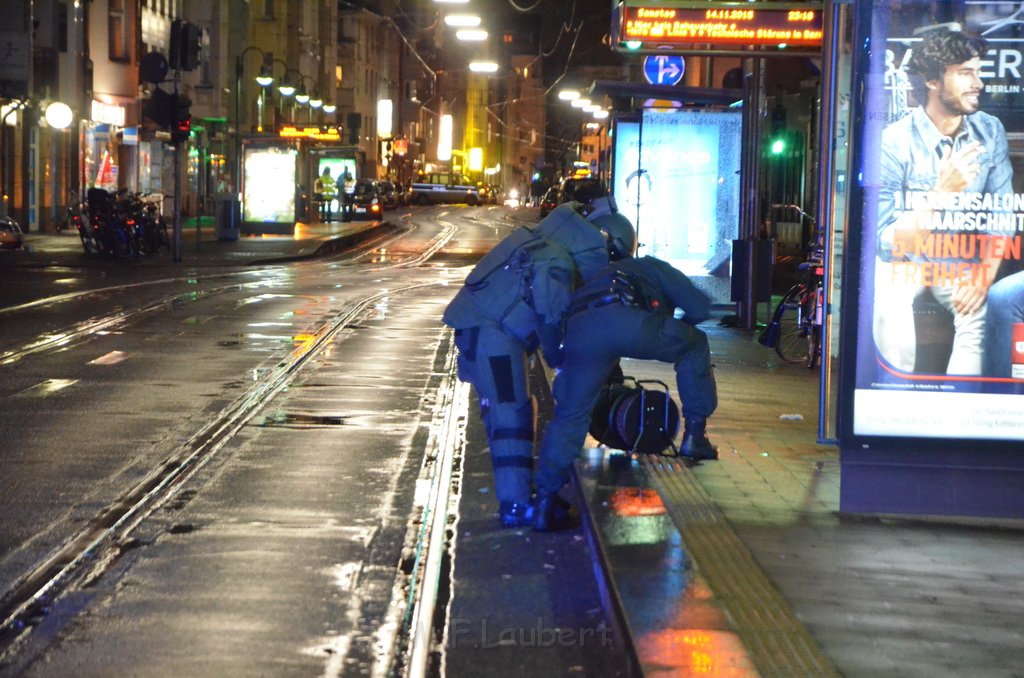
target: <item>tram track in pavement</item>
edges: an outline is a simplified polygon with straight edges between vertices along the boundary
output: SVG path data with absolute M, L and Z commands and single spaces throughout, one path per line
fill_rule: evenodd
M 115 561 L 121 551 L 131 547 L 133 530 L 148 516 L 170 499 L 182 485 L 196 474 L 252 417 L 292 383 L 304 366 L 310 363 L 339 335 L 363 322 L 383 299 L 442 284 L 430 282 L 393 287 L 352 301 L 332 318 L 307 334 L 308 338 L 243 394 L 223 409 L 165 459 L 161 465 L 97 513 L 85 526 L 0 596 L 0 661 L 17 645 L 18 641 L 45 617 L 50 605 L 65 592 L 101 575 L 104 567 Z
M 434 282 L 402 285 L 352 300 L 329 320 L 302 335 L 308 338 L 210 421 L 164 459 L 160 465 L 102 509 L 79 530 L 0 595 L 0 661 L 15 651 L 18 644 L 46 615 L 51 605 L 66 592 L 94 581 L 132 545 L 132 532 L 142 521 L 170 499 L 191 478 L 260 410 L 268 405 L 326 345 L 346 331 L 357 328 L 385 298 L 444 283 Z M 47 334 L 23 346 L 0 353 L 0 366 L 31 355 L 59 349 L 127 324 L 187 299 L 193 302 L 198 295 L 205 298 L 246 288 L 280 284 L 277 279 L 239 282 L 162 297 L 138 307 L 96 317 Z M 398 268 L 422 264 L 443 248 L 459 230 L 456 224 L 446 222 L 441 232 L 419 253 L 372 269 Z M 186 278 L 172 278 L 62 295 L 0 311 L 8 313 L 44 305 L 79 300 L 90 294 L 108 294 L 119 289 L 178 282 Z M 355 255 L 362 258 L 408 233 L 378 239 L 373 247 Z M 427 467 L 436 468 L 436 454 L 428 454 Z M 206 278 L 220 278 L 245 272 L 217 273 Z M 456 382 L 453 366 L 445 389 Z M 444 539 L 433 538 L 434 548 L 444 547 Z M 418 539 L 431 541 L 431 534 L 418 534 Z M 433 509 L 418 507 L 426 515 L 434 515 Z M 422 517 L 410 516 L 410 525 Z M 431 555 L 426 566 L 438 561 Z M 317 263 L 338 265 L 337 260 Z M 449 401 L 441 394 L 438 400 Z
M 31 355 L 64 348 L 77 341 L 84 341 L 95 335 L 126 326 L 133 322 L 177 304 L 237 291 L 278 285 L 282 282 L 278 276 L 249 282 L 234 282 L 224 285 L 193 289 L 158 298 L 138 306 L 91 318 L 41 334 L 23 345 L 0 351 L 0 366 L 11 364 Z M 229 277 L 251 275 L 251 271 L 236 271 L 197 275 L 192 275 L 123 284 L 56 295 L 11 307 L 0 308 L 0 315 L 69 302 L 81 302 L 94 297 L 159 285 L 187 283 L 192 284 Z M 444 226 L 442 232 L 435 236 L 420 253 L 378 266 L 374 270 L 409 267 L 423 264 L 441 250 L 454 236 L 458 229 L 457 225 L 450 222 L 441 222 Z M 350 252 L 341 264 L 360 263 L 363 258 L 409 235 L 418 227 L 414 224 L 402 233 L 385 234 Z M 313 262 L 320 265 L 339 265 L 332 256 L 329 260 Z M 270 269 L 271 274 L 282 267 L 276 265 Z
M 28 637 L 62 595 L 93 583 L 139 540 L 132 537 L 133 530 L 170 499 L 259 411 L 267 406 L 326 345 L 346 330 L 358 328 L 385 296 L 399 295 L 443 281 L 396 287 L 351 301 L 330 320 L 303 335 L 310 338 L 215 417 L 137 484 L 104 507 L 81 529 L 6 592 L 0 592 L 0 663 L 16 654 L 20 639 Z M 396 630 L 390 660 L 412 675 L 423 675 L 432 651 L 433 625 L 436 607 L 444 605 L 443 573 L 451 559 L 446 557 L 449 522 L 457 497 L 460 444 L 465 435 L 466 386 L 457 381 L 453 350 L 449 349 L 448 362 L 438 386 L 431 430 L 435 432 L 424 451 L 422 480 L 432 487 L 414 507 L 408 523 L 407 551 L 419 556 L 396 570 L 395 603 L 403 609 L 403 622 Z M 43 337 L 23 347 L 0 354 L 0 364 L 67 345 L 116 328 L 180 302 L 263 285 L 278 285 L 281 280 L 277 279 L 239 282 L 167 296 L 134 308 L 97 317 Z M 458 232 L 458 224 L 437 218 L 442 228 L 419 252 L 389 262 L 373 262 L 368 272 L 422 265 L 444 248 Z M 112 287 L 49 298 L 0 313 L 65 302 L 92 294 L 111 294 L 119 289 L 197 279 L 195 275 Z M 309 263 L 335 267 L 363 260 L 418 229 L 414 223 L 405 233 L 388 235 L 341 263 L 334 256 Z M 216 273 L 204 279 L 241 275 L 248 272 Z

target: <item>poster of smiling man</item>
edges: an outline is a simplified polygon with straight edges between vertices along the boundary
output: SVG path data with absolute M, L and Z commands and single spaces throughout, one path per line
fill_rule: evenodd
M 1024 273 L 1021 269 L 1024 211 L 1024 2 L 875 2 L 859 8 L 861 25 L 870 26 L 869 52 L 861 63 L 867 73 L 861 106 L 860 160 L 861 212 L 859 291 L 853 430 L 858 435 L 1016 440 L 1024 438 L 1024 418 L 1020 417 L 1024 387 Z

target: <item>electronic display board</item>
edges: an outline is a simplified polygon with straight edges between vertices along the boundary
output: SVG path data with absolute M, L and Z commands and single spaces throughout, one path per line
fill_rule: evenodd
M 631 0 L 619 4 L 613 20 L 619 49 L 634 51 L 707 51 L 747 49 L 751 47 L 761 50 L 815 52 L 820 51 L 823 39 L 823 13 L 818 3 L 716 2 L 649 2 L 643 5 Z
M 1024 441 L 1024 185 L 1019 139 L 1024 120 L 1021 97 L 1024 32 L 1019 3 L 869 0 L 857 7 L 857 22 L 866 50 L 857 57 L 853 78 L 864 86 L 854 99 L 854 140 L 850 214 L 852 265 L 848 265 L 847 289 L 857 290 L 856 304 L 844 304 L 844 344 L 853 348 L 855 360 L 844 363 L 841 385 L 844 396 L 843 435 L 848 441 L 874 438 Z

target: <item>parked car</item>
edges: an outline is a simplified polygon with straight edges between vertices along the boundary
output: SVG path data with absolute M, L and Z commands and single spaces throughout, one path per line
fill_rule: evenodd
M 399 206 L 400 202 L 397 188 L 395 184 L 387 180 L 378 182 L 378 186 L 384 210 L 395 209 Z
M 20 227 L 16 221 L 9 217 L 0 217 L 0 246 L 7 249 L 18 249 L 22 247 L 24 243 L 23 233 Z
M 540 216 L 541 218 L 545 217 L 560 204 L 559 197 L 559 189 L 556 187 L 551 187 L 543 196 L 540 203 Z
M 352 196 L 352 218 L 373 219 L 379 219 L 383 213 L 383 204 L 378 184 L 375 180 L 361 179 L 355 183 Z
M 559 204 L 571 201 L 589 202 L 593 198 L 605 193 L 601 183 L 598 179 L 590 177 L 584 177 L 580 178 L 567 178 L 562 180 L 559 189 Z

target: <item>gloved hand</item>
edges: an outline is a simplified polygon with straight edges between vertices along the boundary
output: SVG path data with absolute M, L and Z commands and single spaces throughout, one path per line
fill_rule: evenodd
M 544 356 L 545 361 L 549 367 L 554 368 L 560 366 L 564 358 L 564 350 L 562 344 L 562 333 L 558 325 L 550 324 L 544 324 L 541 328 L 539 337 L 541 350 Z
M 560 367 L 564 359 L 564 351 L 563 346 L 559 345 L 543 351 L 545 360 L 548 366 L 553 369 Z

